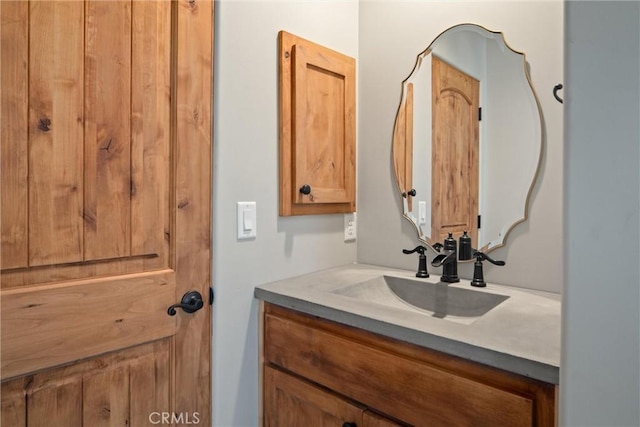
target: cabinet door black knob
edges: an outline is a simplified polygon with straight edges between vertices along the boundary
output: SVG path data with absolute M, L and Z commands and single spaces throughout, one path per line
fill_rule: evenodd
M 309 195 L 311 192 L 311 188 L 309 185 L 305 184 L 299 189 L 300 193 L 304 194 L 305 195 Z

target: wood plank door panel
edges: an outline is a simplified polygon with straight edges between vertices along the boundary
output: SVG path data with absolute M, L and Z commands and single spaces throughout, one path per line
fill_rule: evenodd
M 467 231 L 473 242 L 477 244 L 477 230 L 479 174 L 479 122 L 478 118 L 479 98 L 479 81 L 434 56 L 432 60 L 432 95 L 433 113 L 432 160 L 432 229 L 431 236 L 434 241 L 441 241 L 451 232 L 456 237 Z
M 26 226 L 28 234 L 28 264 L 21 266 L 26 267 L 77 262 L 83 259 L 82 232 L 83 186 L 83 145 L 70 141 L 81 141 L 83 136 L 83 55 L 84 5 L 79 2 L 24 2 L 29 9 L 25 27 L 29 29 L 28 50 L 28 83 L 26 96 L 29 104 L 28 119 L 28 150 L 25 154 L 29 173 L 28 198 L 25 202 L 28 214 Z
M 208 302 L 211 270 L 211 159 L 213 2 L 205 0 L 111 1 L 33 1 L 0 1 L 2 102 L 0 106 L 2 206 L 0 252 L 2 416 L 7 425 L 40 425 L 38 420 L 49 420 L 48 425 L 148 425 L 151 411 L 182 414 L 175 424 L 185 424 L 185 415 L 198 413 L 199 423 L 210 424 L 210 308 Z M 198 290 L 206 301 L 203 310 L 168 316 L 167 308 L 191 290 Z
M 28 265 L 27 209 L 28 189 L 28 148 L 26 143 L 29 131 L 28 120 L 28 71 L 29 53 L 27 47 L 29 42 L 28 21 L 29 8 L 27 3 L 18 1 L 0 3 L 0 82 L 2 91 L 0 106 L 1 169 L 0 174 L 0 227 L 1 231 L 0 246 L 0 268 L 5 269 L 24 267 Z M 4 125 L 11 122 L 12 126 Z
M 2 404 L 2 426 L 87 426 L 116 425 L 148 426 L 159 417 L 155 413 L 170 412 L 170 376 L 171 339 L 164 339 L 68 366 L 45 371 L 3 383 Z M 28 423 L 24 422 L 27 413 Z

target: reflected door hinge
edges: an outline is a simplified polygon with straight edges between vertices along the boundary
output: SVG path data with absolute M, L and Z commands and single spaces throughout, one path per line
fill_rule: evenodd
M 214 300 L 214 292 L 212 287 L 210 287 L 209 290 L 209 304 L 212 305 Z
M 477 218 L 477 228 L 480 229 L 481 227 L 481 215 L 478 215 Z
M 478 120 L 481 121 L 482 119 L 482 107 L 479 107 L 478 110 Z

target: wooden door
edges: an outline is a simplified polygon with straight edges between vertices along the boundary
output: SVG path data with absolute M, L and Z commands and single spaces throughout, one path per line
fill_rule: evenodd
M 407 213 L 413 211 L 413 154 L 414 87 L 414 83 L 407 83 L 405 87 L 405 97 L 399 108 L 394 130 L 393 147 L 393 158 L 396 177 L 403 197 L 407 199 Z
M 479 99 L 479 81 L 455 68 L 433 55 L 432 62 L 432 90 L 433 122 L 432 149 L 432 229 L 431 236 L 434 241 L 441 241 L 451 232 L 457 237 L 467 230 L 475 248 L 477 244 L 477 225 L 479 189 L 479 121 L 478 117 Z
M 314 427 L 318 426 L 325 427 L 342 427 L 348 423 L 355 425 L 361 425 L 363 410 L 331 393 L 309 383 L 265 365 L 264 376 L 265 427 L 298 427 L 303 426 Z
M 1 240 L 1 330 L 2 426 L 49 426 L 154 425 L 167 420 L 177 425 L 210 424 L 210 325 L 212 86 L 213 2 L 204 0 L 156 1 L 4 1 L 0 2 L 1 40 Z M 192 289 L 203 295 L 204 308 L 189 315 L 179 309 L 175 316 L 168 315 L 167 308 Z

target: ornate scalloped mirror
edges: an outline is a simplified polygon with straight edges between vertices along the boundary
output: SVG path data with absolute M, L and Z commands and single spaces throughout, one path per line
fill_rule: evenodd
M 529 197 L 538 173 L 542 152 L 542 128 L 540 107 L 531 82 L 524 54 L 508 47 L 501 32 L 493 32 L 474 24 L 460 24 L 443 32 L 418 56 L 411 74 L 402 83 L 402 96 L 395 123 L 393 138 L 393 161 L 398 188 L 403 200 L 403 214 L 416 228 L 419 239 L 431 246 L 451 232 L 458 238 L 465 230 L 472 238 L 472 246 L 486 252 L 504 245 L 512 229 L 527 219 Z

